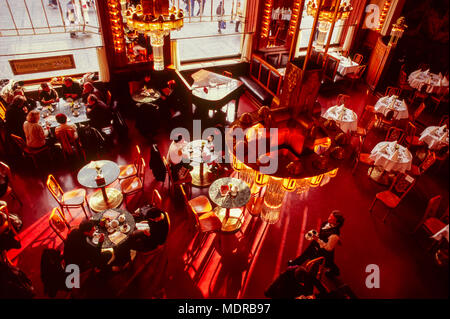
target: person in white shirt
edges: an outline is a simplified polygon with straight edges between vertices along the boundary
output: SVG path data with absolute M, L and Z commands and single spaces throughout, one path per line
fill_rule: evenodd
M 300 265 L 307 261 L 320 257 L 325 257 L 325 266 L 330 269 L 327 273 L 328 276 L 338 276 L 340 272 L 334 261 L 334 251 L 336 246 L 340 240 L 340 229 L 344 222 L 344 218 L 339 210 L 333 210 L 329 216 L 327 222 L 323 223 L 318 234 L 312 238 L 313 241 L 300 256 L 293 260 L 289 260 L 288 264 L 289 266 Z
M 169 147 L 167 158 L 169 162 L 172 171 L 172 175 L 175 180 L 182 179 L 188 172 L 193 167 L 186 161 L 182 161 L 185 157 L 183 153 L 183 149 L 187 144 L 182 135 L 178 135 L 172 142 Z

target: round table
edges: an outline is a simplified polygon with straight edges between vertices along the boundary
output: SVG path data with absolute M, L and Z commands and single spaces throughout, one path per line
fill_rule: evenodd
M 437 75 L 428 71 L 416 70 L 409 75 L 408 80 L 409 85 L 413 88 L 421 91 L 424 85 L 426 88 L 426 92 L 430 94 L 444 94 L 448 92 L 449 86 L 449 82 L 447 78 L 441 74 Z
M 345 133 L 353 132 L 357 130 L 357 116 L 355 112 L 347 108 L 343 105 L 339 106 L 334 106 L 330 108 L 321 116 L 326 119 L 335 121 L 339 128 Z
M 126 233 L 119 230 L 113 233 L 108 233 L 107 229 L 99 225 L 96 226 L 96 232 L 104 234 L 105 238 L 102 244 L 102 250 L 114 248 L 124 243 L 129 237 L 133 232 L 136 226 L 135 221 L 132 215 L 128 211 L 121 209 L 116 208 L 107 210 L 93 216 L 91 219 L 97 222 L 100 222 L 102 218 L 108 216 L 112 220 L 117 220 L 119 216 L 123 214 L 125 217 L 125 222 L 119 225 L 128 224 L 130 227 Z M 88 238 L 88 243 L 94 246 L 98 246 L 92 240 L 91 238 Z
M 77 176 L 78 182 L 83 186 L 89 188 L 101 188 L 91 196 L 89 203 L 90 207 L 96 212 L 101 212 L 107 209 L 117 208 L 122 202 L 123 196 L 120 190 L 113 188 L 105 188 L 114 182 L 118 178 L 120 171 L 119 166 L 114 162 L 106 160 L 100 160 L 98 161 L 94 161 L 81 168 Z M 97 175 L 97 168 L 102 174 L 105 181 L 103 185 L 98 185 L 96 181 Z
M 156 90 L 152 89 L 142 89 L 132 94 L 132 98 L 134 102 L 141 103 L 152 103 L 156 101 L 160 98 L 161 94 Z
M 434 126 L 430 126 L 425 129 L 422 133 L 419 139 L 421 141 L 422 141 L 428 145 L 429 149 L 434 150 L 438 150 L 444 147 L 449 145 L 449 133 L 448 129 L 444 126 L 442 127 Z
M 375 112 L 380 113 L 386 116 L 389 111 L 392 110 L 394 111 L 394 119 L 398 120 L 405 119 L 409 119 L 408 107 L 404 101 L 395 96 L 384 96 L 377 101 L 374 107 L 375 108 Z
M 225 208 L 225 211 L 219 209 L 215 211 L 216 215 L 222 221 L 222 231 L 227 232 L 232 232 L 238 230 L 242 225 L 242 221 L 240 217 L 230 216 L 231 209 L 243 207 L 249 202 L 251 195 L 250 187 L 244 181 L 235 178 L 225 177 L 217 180 L 212 183 L 209 189 L 209 196 L 212 201 L 221 208 Z M 229 191 L 226 196 L 222 196 L 221 191 L 221 186 L 231 184 L 238 187 L 236 196 L 231 196 Z
M 385 185 L 389 184 L 389 180 L 386 180 L 385 172 L 397 172 L 404 173 L 411 169 L 412 161 L 412 155 L 407 148 L 397 143 L 397 141 L 391 142 L 383 141 L 376 145 L 371 152 L 370 158 L 374 160 L 375 169 L 369 169 L 369 175 L 375 181 Z
M 190 173 L 192 177 L 192 184 L 199 187 L 209 186 L 213 181 L 214 176 L 207 165 L 205 170 L 205 163 L 207 164 L 215 161 L 218 157 L 213 148 L 213 144 L 209 144 L 207 140 L 195 140 L 185 145 L 182 151 L 185 156 L 190 159 L 190 163 L 193 167 Z

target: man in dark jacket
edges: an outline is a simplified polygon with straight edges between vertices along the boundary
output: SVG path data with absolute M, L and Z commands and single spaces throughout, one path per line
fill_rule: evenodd
M 26 101 L 25 97 L 19 95 L 14 97 L 12 102 L 8 108 L 5 115 L 6 128 L 8 133 L 20 136 L 20 137 L 24 138 L 25 136 L 23 129 L 23 124 L 25 121 L 28 110 L 24 105 Z
M 110 126 L 112 118 L 112 114 L 110 110 L 106 104 L 98 99 L 96 95 L 92 94 L 87 98 L 88 103 L 87 108 L 87 116 L 90 120 L 90 125 L 100 131 L 104 128 Z

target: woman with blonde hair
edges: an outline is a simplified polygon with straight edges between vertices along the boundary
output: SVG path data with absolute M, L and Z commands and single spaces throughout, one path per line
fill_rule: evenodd
M 29 112 L 23 125 L 23 127 L 26 139 L 26 143 L 29 148 L 34 149 L 38 149 L 44 147 L 46 143 L 45 136 L 46 138 L 46 134 L 43 129 L 39 123 L 40 113 L 34 110 Z

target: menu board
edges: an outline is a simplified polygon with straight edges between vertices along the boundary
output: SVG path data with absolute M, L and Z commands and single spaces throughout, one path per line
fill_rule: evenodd
M 66 55 L 47 57 L 35 58 L 29 59 L 13 60 L 9 60 L 10 65 L 14 75 L 18 75 L 34 73 L 44 72 L 76 68 L 73 56 L 71 53 L 70 55 Z

